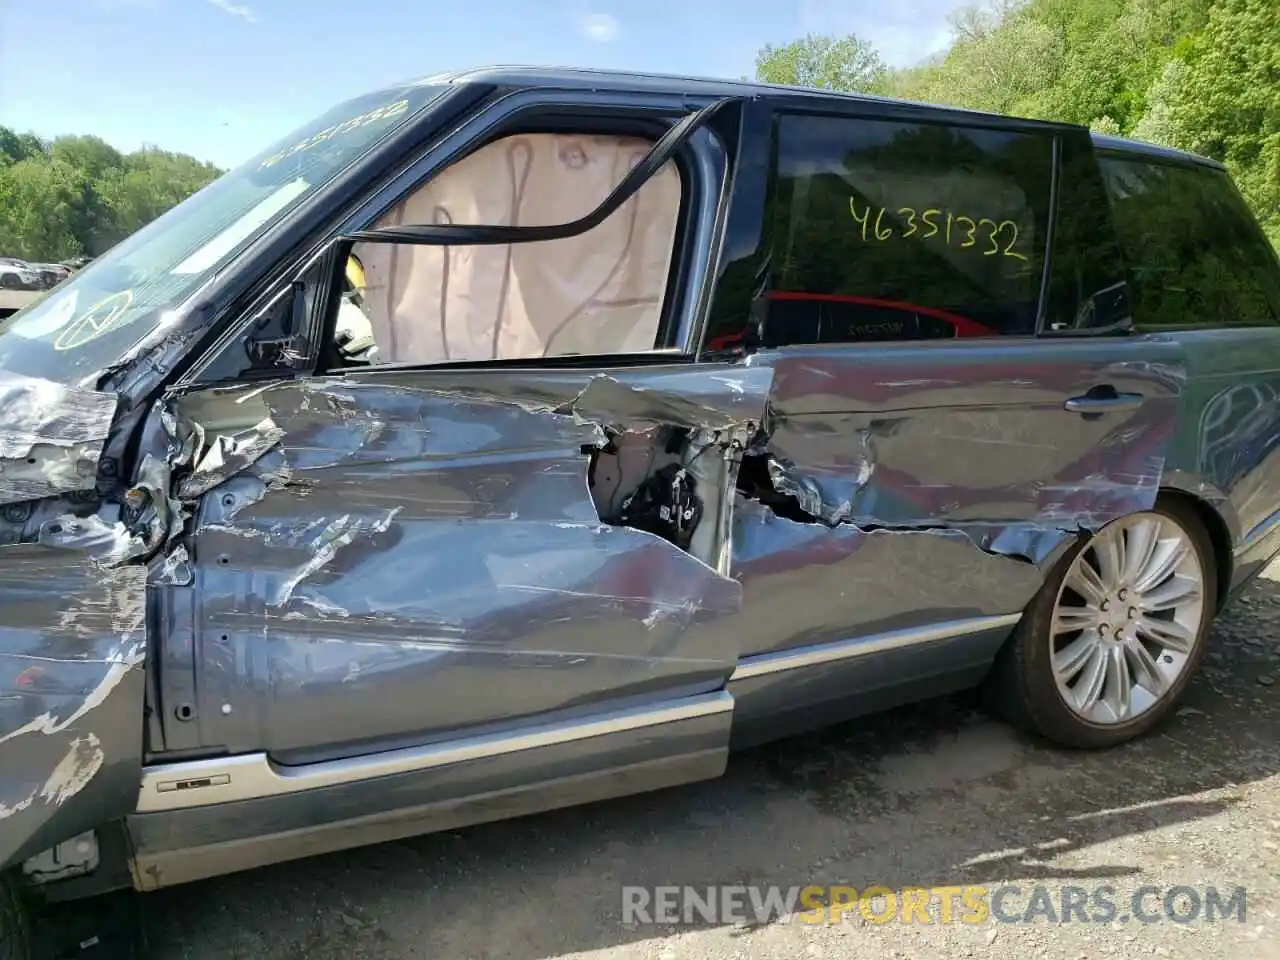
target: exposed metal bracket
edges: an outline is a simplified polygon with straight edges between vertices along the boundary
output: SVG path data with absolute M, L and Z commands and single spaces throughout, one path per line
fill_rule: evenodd
M 98 868 L 100 858 L 99 847 L 95 831 L 91 830 L 65 841 L 26 860 L 21 868 L 24 874 L 33 884 L 43 884 L 87 874 Z

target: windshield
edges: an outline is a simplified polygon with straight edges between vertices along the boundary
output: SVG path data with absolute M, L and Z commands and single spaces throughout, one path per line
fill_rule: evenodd
M 440 85 L 408 85 L 368 94 L 339 105 L 208 186 L 123 241 L 25 309 L 0 322 L 0 369 L 69 384 L 110 366 L 168 318 L 167 312 L 178 306 L 217 271 L 269 227 L 373 147 L 376 142 L 406 122 L 445 90 Z

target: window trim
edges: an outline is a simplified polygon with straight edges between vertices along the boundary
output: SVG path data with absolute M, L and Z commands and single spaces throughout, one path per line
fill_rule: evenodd
M 1060 212 L 1060 182 L 1062 166 L 1062 135 L 1053 135 L 1051 146 L 1051 162 L 1050 185 L 1048 204 L 1048 216 L 1043 255 L 1043 264 L 1034 331 L 1034 337 L 1044 337 L 1053 275 L 1053 262 L 1056 249 L 1055 243 Z
M 1055 139 L 1055 164 L 1052 185 L 1053 195 L 1051 229 L 1051 243 L 1046 255 L 1045 285 L 1042 291 L 1041 313 L 1036 336 L 1048 341 L 1123 335 L 1128 336 L 1136 332 L 1131 309 L 1128 317 L 1100 327 L 1052 329 L 1047 327 L 1048 314 L 1054 280 L 1057 274 L 1057 264 L 1062 248 L 1059 241 L 1060 223 L 1063 218 L 1062 200 L 1064 172 L 1067 166 L 1066 152 L 1069 146 L 1065 141 L 1068 136 L 1076 140 L 1070 147 L 1092 157 L 1097 187 L 1106 202 L 1110 203 L 1099 161 L 1099 155 L 1089 132 L 1080 129 L 1067 132 L 1059 132 Z M 1116 230 L 1112 209 L 1108 206 L 1107 221 L 1117 254 L 1124 263 L 1124 249 Z M 1094 293 L 1104 292 L 1122 284 L 1131 287 L 1131 279 L 1126 264 L 1120 271 L 1121 280 Z

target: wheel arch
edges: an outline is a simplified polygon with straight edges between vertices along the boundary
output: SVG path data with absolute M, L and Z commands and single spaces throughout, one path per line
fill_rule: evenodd
M 1161 487 L 1156 502 L 1179 502 L 1190 508 L 1201 522 L 1212 546 L 1217 583 L 1216 587 L 1215 612 L 1222 610 L 1229 595 L 1233 573 L 1233 554 L 1231 533 L 1226 521 L 1220 512 L 1208 501 L 1184 490 L 1172 487 Z

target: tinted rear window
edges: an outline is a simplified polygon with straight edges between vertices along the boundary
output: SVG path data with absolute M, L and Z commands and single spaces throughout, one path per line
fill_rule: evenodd
M 1053 156 L 1052 137 L 937 124 L 787 115 L 779 121 L 772 219 L 773 257 L 765 338 L 767 344 L 942 338 L 960 336 L 1031 335 L 1035 332 L 1042 274 Z
M 1218 326 L 1280 322 L 1280 262 L 1227 174 L 1217 169 L 1106 155 L 1101 161 L 1116 225 L 1131 276 L 1131 290 L 1135 320 L 1143 326 Z

